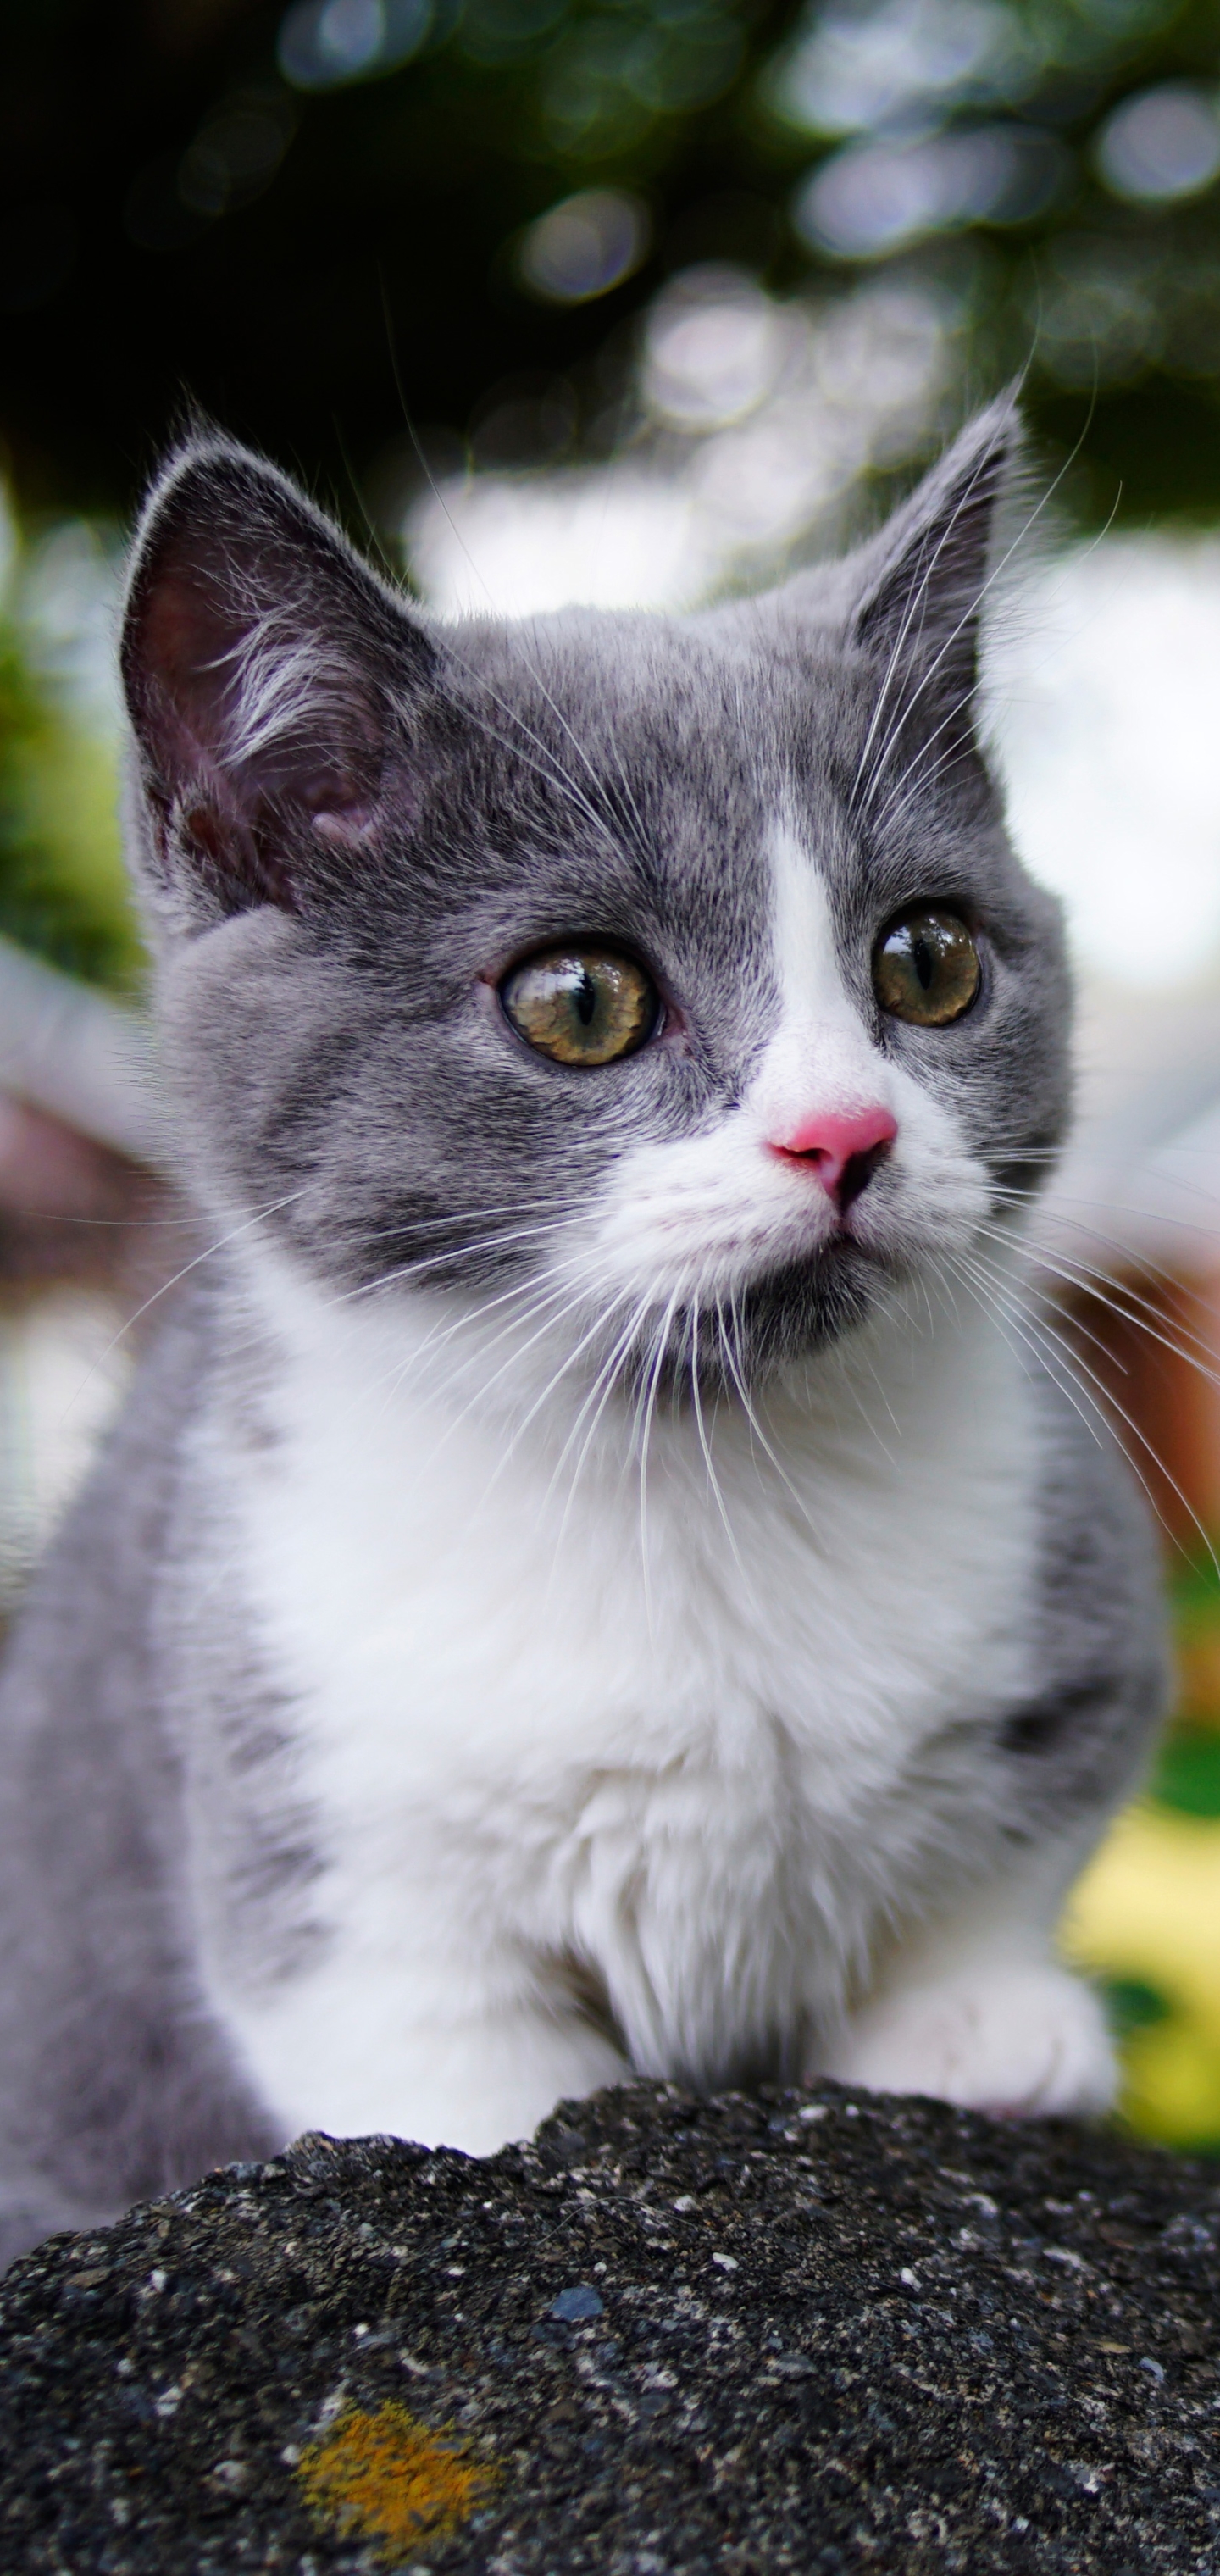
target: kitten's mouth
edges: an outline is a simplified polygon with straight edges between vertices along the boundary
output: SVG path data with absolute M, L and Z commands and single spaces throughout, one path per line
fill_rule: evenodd
M 897 1283 L 901 1267 L 889 1256 L 865 1245 L 843 1224 L 810 1253 L 775 1265 L 725 1292 L 696 1294 L 655 1313 L 642 1326 L 619 1373 L 628 1392 L 640 1396 L 653 1389 L 675 1403 L 707 1395 L 740 1396 L 792 1361 L 813 1357 L 868 1321 L 886 1288 Z

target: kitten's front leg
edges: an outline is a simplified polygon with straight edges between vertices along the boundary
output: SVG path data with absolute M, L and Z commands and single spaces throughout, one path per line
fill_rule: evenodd
M 280 1991 L 259 2009 L 231 2009 L 229 2021 L 247 2064 L 286 2135 L 310 2127 L 345 2136 L 390 2132 L 429 2146 L 450 2146 L 478 2156 L 529 2136 L 562 2098 L 579 2098 L 628 2077 L 630 2069 L 611 2039 L 574 2012 L 563 1994 L 549 1995 L 543 1981 L 525 1991 L 499 1980 L 481 1997 L 470 1964 L 447 1977 L 439 1963 L 416 1956 L 408 1981 L 340 1953 Z
M 455 2146 L 471 2154 L 488 2154 L 511 2142 L 528 2139 L 562 2099 L 580 2100 L 608 2085 L 630 2080 L 630 2067 L 610 2041 L 591 2028 L 548 2013 L 543 2005 L 493 2014 L 415 2035 L 422 2044 L 415 2062 L 400 2063 L 388 2126 L 424 2144 Z M 387 2098 L 378 2086 L 377 2103 Z M 355 2102 L 344 2115 L 349 2123 Z
M 980 1894 L 937 1927 L 925 1930 L 898 1952 L 874 1991 L 848 2021 L 822 2058 L 817 2071 L 876 2092 L 923 2094 L 996 2115 L 1098 2116 L 1113 2105 L 1117 2074 L 1114 2050 L 1099 1999 L 1086 1983 L 1066 1969 L 1053 1954 L 1053 1925 L 1059 1903 L 1046 1904 L 1038 1904 L 1027 1887 Z

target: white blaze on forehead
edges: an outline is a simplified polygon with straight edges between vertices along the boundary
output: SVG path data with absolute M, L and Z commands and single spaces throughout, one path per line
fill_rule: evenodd
M 789 826 L 777 824 L 771 840 L 773 950 L 780 1001 L 780 1018 L 747 1094 L 746 1105 L 768 1137 L 779 1141 L 818 1111 L 841 1114 L 876 1106 L 897 1113 L 892 1070 L 872 1041 L 843 984 L 826 886 L 815 862 Z

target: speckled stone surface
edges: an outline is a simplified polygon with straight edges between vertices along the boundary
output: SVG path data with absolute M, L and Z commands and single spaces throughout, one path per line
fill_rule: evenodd
M 1220 2171 L 1053 2124 L 1008 2130 L 931 2103 L 869 2100 L 837 2089 L 700 2103 L 662 2087 L 637 2086 L 566 2108 L 526 2147 L 480 2162 L 382 2140 L 340 2145 L 308 2138 L 271 2165 L 228 2170 L 88 2238 L 58 2238 L 13 2268 L 0 2293 L 0 2568 L 134 2576 L 264 2570 L 316 2576 L 393 2567 L 511 2576 L 687 2576 L 687 2572 L 1029 2571 L 1029 2576 L 1220 2576 Z M 492 2476 L 460 2527 L 395 2544 L 311 2507 L 301 2460 L 338 2420 L 401 2421 L 397 2407 Z

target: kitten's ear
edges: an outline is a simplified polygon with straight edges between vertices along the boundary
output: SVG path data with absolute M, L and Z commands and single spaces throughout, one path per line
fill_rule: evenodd
M 934 724 L 951 713 L 969 714 L 977 682 L 979 617 L 995 556 L 998 511 L 1017 478 L 1023 433 L 1014 395 L 1002 396 L 972 420 L 863 555 L 861 586 L 849 619 L 849 635 L 871 655 L 887 675 L 909 671 L 922 706 Z
M 134 551 L 122 643 L 122 678 L 139 753 L 155 862 L 212 916 L 268 903 L 299 911 L 307 902 L 311 877 L 373 830 L 387 765 L 433 668 L 434 652 L 424 633 L 324 516 L 274 468 L 230 441 L 195 439 L 174 460 L 150 498 Z

